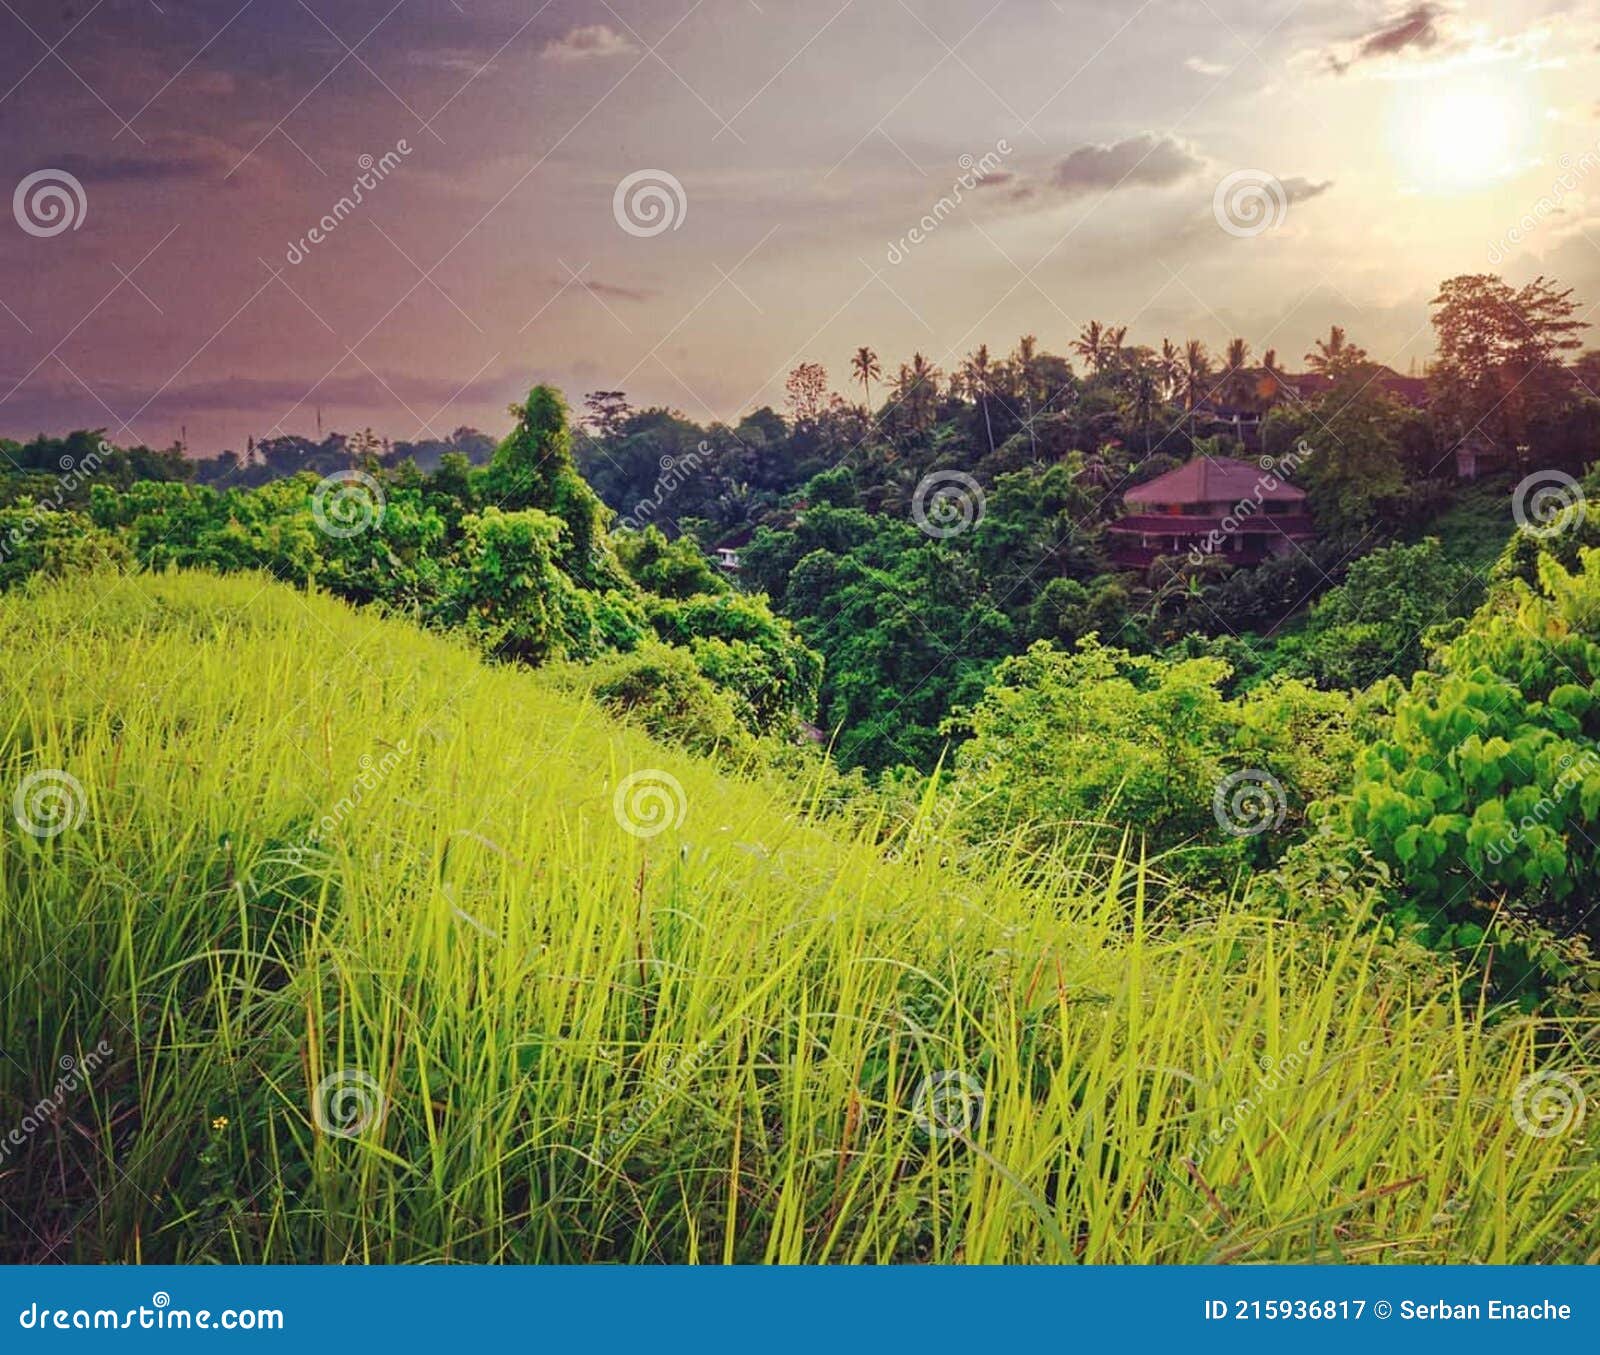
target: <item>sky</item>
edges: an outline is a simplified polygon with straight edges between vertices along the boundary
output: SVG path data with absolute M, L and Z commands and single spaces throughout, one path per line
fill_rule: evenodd
M 1331 322 L 1402 372 L 1427 361 L 1429 301 L 1442 278 L 1469 271 L 1558 278 L 1588 308 L 1600 302 L 1600 7 L 1592 3 L 1328 4 L 1302 0 L 377 0 L 0 0 L 0 206 L 0 382 L 0 437 L 104 427 L 113 441 L 214 452 L 268 436 L 369 428 L 394 440 L 446 435 L 464 423 L 499 435 L 531 384 L 553 382 L 577 405 L 591 389 L 622 389 L 637 406 L 668 405 L 703 423 L 782 401 L 784 376 L 800 360 L 820 361 L 844 390 L 852 351 L 868 344 L 889 372 L 919 350 L 947 371 L 981 343 L 1003 354 L 1025 333 L 1060 353 L 1089 319 L 1128 326 L 1130 343 L 1242 337 L 1291 368 Z

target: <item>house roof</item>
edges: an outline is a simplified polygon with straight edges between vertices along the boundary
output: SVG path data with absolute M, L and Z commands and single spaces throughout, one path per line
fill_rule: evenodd
M 1202 456 L 1193 459 L 1184 465 L 1129 490 L 1123 497 L 1130 504 L 1157 503 L 1196 504 L 1250 499 L 1264 492 L 1263 480 L 1271 471 L 1253 462 L 1231 458 Z M 1280 479 L 1276 487 L 1267 492 L 1274 501 L 1299 501 L 1305 498 L 1304 491 Z
M 1387 365 L 1377 364 L 1373 367 L 1367 383 L 1416 408 L 1425 407 L 1429 401 L 1428 381 L 1425 377 L 1402 375 Z M 1270 374 L 1287 386 L 1301 398 L 1308 399 L 1324 393 L 1332 388 L 1333 380 L 1320 373 L 1309 372 L 1298 374 L 1279 373 Z

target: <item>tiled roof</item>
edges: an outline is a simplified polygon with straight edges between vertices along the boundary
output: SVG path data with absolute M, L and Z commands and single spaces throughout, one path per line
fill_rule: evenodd
M 1128 491 L 1123 498 L 1130 504 L 1196 504 L 1247 500 L 1262 495 L 1276 501 L 1299 501 L 1305 498 L 1304 491 L 1280 479 L 1274 489 L 1266 490 L 1262 482 L 1272 471 L 1255 463 L 1232 458 L 1203 456 Z

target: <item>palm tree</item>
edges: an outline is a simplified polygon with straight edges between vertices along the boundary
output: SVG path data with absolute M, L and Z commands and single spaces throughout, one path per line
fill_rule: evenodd
M 1028 333 L 1020 338 L 1016 349 L 1012 356 L 1012 364 L 1026 411 L 1025 421 L 1030 435 L 1030 449 L 1036 458 L 1037 452 L 1033 416 L 1036 395 L 1040 393 L 1038 375 L 1036 370 L 1037 350 L 1037 337 Z
M 1223 397 L 1226 404 L 1235 409 L 1245 406 L 1253 393 L 1254 384 L 1252 374 L 1248 369 L 1249 357 L 1249 346 L 1243 338 L 1230 339 L 1225 352 L 1222 382 Z
M 1348 341 L 1344 327 L 1331 324 L 1328 338 L 1317 340 L 1314 349 L 1305 355 L 1305 359 L 1309 369 L 1332 379 L 1365 362 L 1368 356 L 1364 349 Z
M 1125 330 L 1113 330 L 1101 325 L 1099 321 L 1091 321 L 1082 328 L 1079 338 L 1071 342 L 1071 349 L 1082 358 L 1098 377 L 1112 361 Z
M 994 370 L 985 344 L 981 346 L 963 362 L 961 373 L 973 397 L 981 407 L 986 428 L 990 455 L 994 454 L 993 434 L 988 405 L 988 399 L 994 375 Z
M 1074 478 L 1081 483 L 1091 484 L 1101 488 L 1107 488 L 1117 481 L 1118 473 L 1108 453 L 1110 449 L 1104 446 L 1083 458 L 1081 467 Z
M 1143 427 L 1147 458 L 1151 451 L 1151 429 L 1160 400 L 1158 375 L 1152 364 L 1141 362 L 1132 367 L 1120 401 L 1124 420 Z
M 1114 368 L 1120 365 L 1124 359 L 1124 344 L 1127 332 L 1127 326 L 1108 327 L 1105 332 L 1105 336 L 1108 349 L 1108 364 Z
M 1185 407 L 1189 413 L 1191 440 L 1194 432 L 1194 414 L 1196 407 L 1204 395 L 1210 375 L 1210 358 L 1202 341 L 1189 340 L 1184 347 L 1181 378 Z
M 1164 394 L 1169 398 L 1174 398 L 1182 388 L 1183 355 L 1180 349 L 1167 338 L 1163 338 L 1158 361 Z
M 869 412 L 871 407 L 870 386 L 873 379 L 881 379 L 881 369 L 877 355 L 867 346 L 858 348 L 852 360 L 852 368 L 856 378 L 864 385 L 864 403 Z
M 937 412 L 940 371 L 919 352 L 915 352 L 911 365 L 901 364 L 897 379 L 897 403 L 905 409 L 909 427 L 915 432 L 921 432 L 930 427 Z

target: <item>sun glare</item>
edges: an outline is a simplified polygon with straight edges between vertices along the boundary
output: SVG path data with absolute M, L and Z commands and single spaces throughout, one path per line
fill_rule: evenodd
M 1519 92 L 1497 84 L 1475 83 L 1443 89 L 1435 86 L 1413 90 L 1397 101 L 1391 131 L 1397 160 L 1414 187 L 1435 192 L 1466 192 L 1498 182 L 1515 171 L 1530 128 L 1529 103 Z

